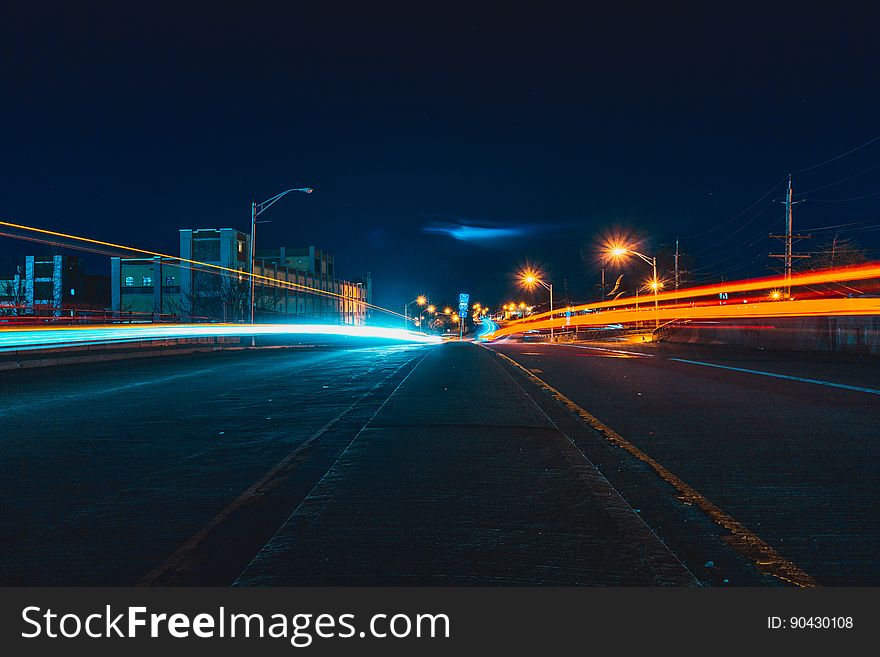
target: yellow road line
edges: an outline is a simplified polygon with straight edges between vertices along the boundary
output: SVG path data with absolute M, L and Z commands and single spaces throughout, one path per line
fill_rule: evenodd
M 810 575 L 782 555 L 741 523 L 733 518 L 654 459 L 532 372 L 505 354 L 492 350 L 495 354 L 520 370 L 558 401 L 603 435 L 608 440 L 648 465 L 665 481 L 673 486 L 686 502 L 696 505 L 715 522 L 729 531 L 730 535 L 722 538 L 738 552 L 754 562 L 761 571 L 800 587 L 810 588 L 820 586 Z

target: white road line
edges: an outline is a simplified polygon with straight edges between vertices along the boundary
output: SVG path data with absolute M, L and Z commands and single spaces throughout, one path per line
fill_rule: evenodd
M 615 349 L 599 347 L 587 345 L 582 345 L 567 343 L 546 343 L 554 346 L 565 347 L 571 347 L 575 348 L 600 351 L 627 355 L 631 355 L 649 358 L 654 356 L 654 354 L 648 354 L 648 353 L 631 351 L 620 349 Z
M 832 387 L 871 394 L 880 395 L 880 390 L 876 389 L 849 385 L 776 373 L 736 367 L 678 358 L 669 358 L 669 360 L 690 364 L 699 365 L 740 372 L 760 375 L 783 379 Z

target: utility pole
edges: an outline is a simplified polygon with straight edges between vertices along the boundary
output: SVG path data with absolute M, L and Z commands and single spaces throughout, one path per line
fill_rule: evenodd
M 677 237 L 675 242 L 676 248 L 675 247 L 674 265 L 674 282 L 675 290 L 678 291 L 679 287 L 680 280 L 679 269 L 679 241 Z
M 255 280 L 254 275 L 255 271 L 255 229 L 257 213 L 257 206 L 256 202 L 252 202 L 251 214 L 250 249 L 249 257 L 250 265 L 249 269 L 250 277 L 249 295 L 250 315 L 250 322 L 253 326 L 255 319 Z M 254 346 L 255 337 L 252 335 L 252 346 Z
M 800 201 L 793 201 L 792 175 L 790 174 L 788 178 L 788 187 L 785 201 L 786 225 L 786 230 L 784 235 L 770 235 L 771 238 L 783 240 L 784 246 L 784 254 L 770 254 L 770 257 L 784 260 L 783 268 L 785 283 L 785 299 L 791 299 L 791 280 L 793 260 L 800 258 L 807 258 L 811 256 L 807 255 L 797 255 L 793 254 L 793 244 L 796 240 L 807 239 L 811 238 L 811 235 L 797 235 L 793 234 L 793 205 Z

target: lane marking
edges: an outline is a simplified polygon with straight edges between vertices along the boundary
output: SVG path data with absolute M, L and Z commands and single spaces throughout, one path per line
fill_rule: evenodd
M 641 352 L 630 351 L 621 349 L 614 349 L 594 346 L 563 343 L 547 343 L 559 347 L 571 347 L 581 349 L 593 350 L 619 354 L 630 355 L 651 358 L 655 357 L 655 355 Z
M 669 358 L 668 360 L 684 363 L 704 366 L 745 373 L 760 375 L 776 378 L 820 385 L 871 394 L 880 395 L 880 389 L 875 389 L 801 377 L 776 373 L 711 363 L 678 358 Z
M 596 466 L 575 442 L 568 433 L 561 428 L 540 405 L 533 395 L 528 392 L 509 370 L 499 365 L 503 371 L 517 388 L 529 399 L 538 411 L 562 436 L 566 441 L 563 446 L 564 455 L 577 470 L 582 480 L 594 495 L 599 498 L 604 509 L 624 531 L 637 528 L 639 532 L 646 532 L 656 542 L 653 553 L 653 566 L 657 566 L 656 575 L 666 584 L 673 585 L 682 584 L 678 577 L 673 578 L 669 572 L 665 572 L 664 558 L 670 558 L 690 576 L 691 580 L 688 584 L 700 586 L 700 581 L 679 557 L 656 533 Z M 574 459 L 565 446 L 577 455 Z
M 259 499 L 260 494 L 272 485 L 274 479 L 288 467 L 296 458 L 336 425 L 350 412 L 414 361 L 422 357 L 405 376 L 405 381 L 427 354 L 417 354 L 398 367 L 371 387 L 367 392 L 352 403 L 297 446 L 262 476 L 181 545 L 175 551 L 140 580 L 137 586 L 152 586 L 159 579 L 170 572 L 184 570 L 190 557 L 209 534 L 235 511 Z M 384 407 L 390 396 L 380 405 Z M 400 387 L 398 384 L 391 395 Z M 273 536 L 278 534 L 280 527 Z M 265 544 L 257 553 L 261 552 Z
M 731 536 L 721 537 L 738 552 L 755 563 L 756 567 L 763 572 L 803 588 L 819 587 L 815 579 L 791 561 L 787 559 L 741 523 L 723 511 L 712 502 L 647 454 L 553 387 L 510 357 L 493 349 L 496 354 L 524 373 L 553 397 L 595 429 L 604 435 L 606 439 L 648 465 L 665 481 L 674 487 L 685 501 L 695 505 L 715 522 L 729 531 Z
M 370 428 L 375 419 L 409 379 L 413 373 L 427 357 L 427 353 L 423 353 L 412 358 L 398 368 L 381 382 L 375 388 L 389 380 L 402 369 L 417 359 L 419 360 L 406 374 L 357 432 L 320 479 L 316 482 L 294 510 L 281 524 L 273 534 L 256 553 L 230 585 L 235 587 L 247 571 L 259 561 L 264 552 L 281 534 L 297 516 L 306 516 L 306 522 L 312 521 L 321 515 L 330 501 L 330 495 L 325 495 L 321 498 L 315 493 L 321 488 L 325 486 L 333 487 L 332 475 L 343 462 L 349 451 L 362 435 L 366 429 Z M 315 507 L 309 510 L 309 506 Z

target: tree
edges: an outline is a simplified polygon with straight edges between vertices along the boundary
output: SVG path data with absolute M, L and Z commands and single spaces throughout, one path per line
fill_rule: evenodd
M 810 264 L 812 269 L 821 269 L 850 266 L 868 262 L 867 254 L 857 243 L 854 239 L 840 236 L 839 231 L 830 239 L 820 244 L 817 249 L 813 252 Z

